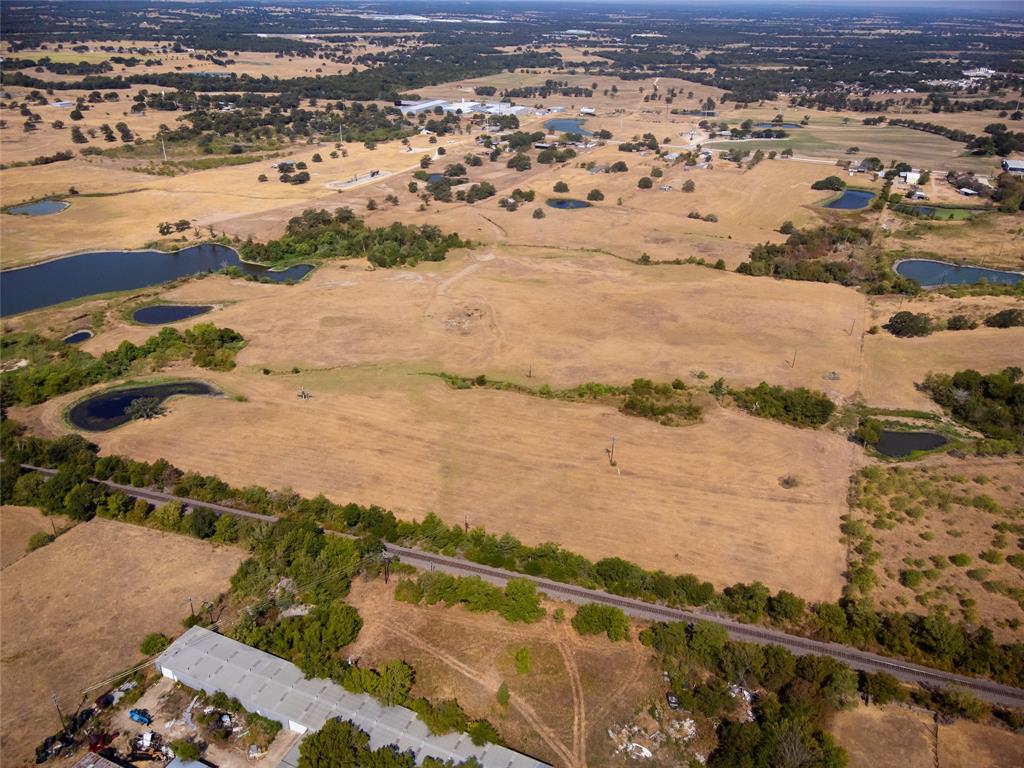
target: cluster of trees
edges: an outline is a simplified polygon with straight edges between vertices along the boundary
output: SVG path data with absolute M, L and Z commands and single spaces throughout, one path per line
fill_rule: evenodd
M 439 228 L 427 225 L 417 227 L 396 222 L 386 227 L 368 228 L 348 207 L 339 209 L 333 214 L 323 209 L 309 209 L 289 221 L 285 236 L 267 243 L 247 242 L 239 248 L 243 259 L 266 264 L 294 263 L 316 261 L 332 258 L 366 258 L 377 267 L 412 266 L 421 261 L 442 261 L 448 250 L 468 245 L 455 234 L 444 235 Z
M 884 328 L 894 335 L 903 338 L 926 336 L 943 329 L 955 331 L 975 329 L 978 324 L 973 318 L 962 314 L 956 314 L 944 321 L 935 319 L 926 313 L 915 313 L 907 310 L 903 310 L 893 314 Z M 983 322 L 987 327 L 1000 328 L 1024 327 L 1024 309 L 1008 308 L 985 317 Z
M 756 387 L 750 387 L 740 390 L 732 390 L 731 393 L 738 405 L 755 415 L 802 427 L 818 427 L 828 422 L 835 410 L 835 403 L 822 393 L 802 387 L 787 389 L 781 386 L 772 386 L 763 382 Z
M 918 614 L 877 611 L 870 603 L 850 599 L 817 603 L 797 619 L 793 600 L 781 593 L 772 598 L 761 585 L 738 585 L 724 595 L 693 575 L 650 571 L 618 557 L 593 562 L 552 542 L 528 547 L 509 534 L 495 535 L 477 527 L 466 531 L 459 525 L 448 526 L 432 513 L 419 522 L 401 520 L 383 507 L 334 503 L 322 496 L 307 499 L 290 492 L 273 493 L 260 487 L 232 488 L 216 477 L 182 472 L 162 460 L 150 464 L 116 456 L 97 457 L 98 448 L 75 434 L 53 441 L 26 435 L 21 427 L 6 417 L 0 424 L 0 447 L 6 460 L 0 466 L 0 494 L 11 499 L 23 476 L 36 477 L 31 496 L 18 496 L 18 502 L 88 520 L 105 499 L 88 477 L 149 488 L 287 518 L 272 526 L 238 519 L 239 534 L 254 544 L 259 560 L 246 562 L 231 583 L 240 594 L 264 595 L 278 579 L 263 561 L 262 551 L 286 568 L 313 568 L 309 575 L 322 574 L 331 566 L 316 561 L 324 542 L 314 522 L 363 537 L 357 545 L 364 560 L 378 551 L 380 540 L 461 556 L 474 562 L 672 606 L 706 606 L 723 611 L 739 610 L 743 620 L 783 622 L 792 631 L 893 655 L 945 669 L 986 676 L 1015 686 L 1024 683 L 1024 643 L 998 645 L 989 629 L 956 624 L 940 613 Z M 1021 431 L 1021 370 L 1008 368 L 1003 379 L 988 377 L 990 389 L 972 388 L 977 374 L 960 376 L 956 387 L 944 377 L 930 377 L 929 390 L 942 404 L 959 402 L 960 391 L 968 391 L 968 400 L 989 408 L 991 416 L 978 421 L 995 436 Z M 47 482 L 18 468 L 21 462 L 60 469 L 57 475 Z M 1000 405 L 1016 414 L 1012 423 L 998 416 Z M 292 534 L 311 544 L 310 551 L 292 545 Z M 343 580 L 329 582 L 327 589 L 348 584 Z M 302 571 L 290 574 L 302 587 Z M 967 406 L 961 406 L 966 421 L 973 417 Z
M 474 612 L 496 612 L 508 622 L 536 623 L 546 614 L 540 604 L 541 594 L 537 592 L 534 582 L 526 579 L 511 579 L 503 590 L 475 576 L 458 577 L 439 572 L 420 573 L 416 580 L 404 579 L 396 583 L 395 594 L 396 599 L 413 604 L 425 603 L 430 606 L 442 601 L 448 608 L 457 603 Z
M 923 382 L 923 387 L 935 401 L 946 409 L 958 420 L 981 432 L 990 440 L 1002 443 L 1019 452 L 1024 450 L 1024 373 L 1020 367 L 1008 367 L 999 372 L 985 375 L 971 369 L 960 371 L 951 375 L 930 373 Z
M 115 380 L 143 367 L 156 370 L 175 360 L 190 359 L 197 366 L 218 370 L 228 370 L 234 367 L 234 356 L 244 345 L 244 338 L 234 330 L 203 323 L 181 332 L 173 328 L 164 328 L 140 346 L 125 340 L 115 349 L 104 353 L 98 358 L 60 340 L 48 339 L 33 333 L 6 334 L 2 343 L 5 355 L 16 354 L 33 362 L 28 366 L 2 374 L 3 389 L 0 400 L 4 406 L 16 404 L 37 404 L 57 396 L 99 383 Z
M 812 183 L 811 188 L 814 190 L 826 190 L 841 191 L 845 189 L 847 185 L 845 181 L 839 177 L 832 175 L 816 181 Z

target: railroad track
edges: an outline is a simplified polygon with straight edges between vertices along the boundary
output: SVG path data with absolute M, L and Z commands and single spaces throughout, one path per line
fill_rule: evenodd
M 781 645 L 797 655 L 814 654 L 828 656 L 842 661 L 854 669 L 867 672 L 886 672 L 903 681 L 923 685 L 961 688 L 990 703 L 1014 707 L 1024 707 L 1024 690 L 983 679 L 951 673 L 838 644 L 815 640 L 760 626 L 744 624 L 734 619 L 712 612 L 674 608 L 480 564 L 465 560 L 385 542 L 386 551 L 403 562 L 455 574 L 474 575 L 502 584 L 515 577 L 532 580 L 544 593 L 577 603 L 596 603 L 614 606 L 635 617 L 653 621 L 684 622 L 708 621 L 723 626 L 731 638 L 746 642 Z M 178 502 L 186 507 L 207 509 L 216 513 L 273 523 L 282 519 L 276 516 L 259 514 L 223 505 L 92 478 L 95 482 L 134 498 L 139 498 L 154 503 Z M 21 468 L 50 477 L 57 474 L 56 470 L 22 464 Z

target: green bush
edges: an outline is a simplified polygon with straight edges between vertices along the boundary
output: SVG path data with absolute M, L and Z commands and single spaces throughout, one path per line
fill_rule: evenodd
M 42 531 L 33 533 L 29 539 L 26 548 L 26 552 L 30 553 L 48 544 L 53 540 L 52 535 Z
M 846 188 L 846 183 L 839 177 L 833 175 L 816 181 L 812 183 L 811 188 L 814 190 L 827 190 L 840 191 Z
M 930 335 L 933 330 L 933 323 L 929 315 L 925 313 L 915 313 L 904 310 L 894 314 L 884 327 L 895 336 L 903 338 L 917 337 Z
M 580 607 L 570 622 L 579 635 L 585 635 L 606 634 L 609 640 L 616 641 L 628 639 L 629 635 L 629 620 L 621 609 L 613 606 L 597 604 L 587 604 Z
M 824 424 L 828 421 L 835 409 L 835 404 L 824 394 L 801 387 L 793 389 L 786 389 L 780 386 L 771 386 L 764 382 L 756 387 L 732 392 L 738 405 L 757 416 L 768 418 L 794 425 L 816 427 Z
M 170 640 L 164 635 L 160 633 L 151 633 L 144 638 L 140 646 L 140 652 L 147 657 L 156 655 L 166 649 L 170 644 Z

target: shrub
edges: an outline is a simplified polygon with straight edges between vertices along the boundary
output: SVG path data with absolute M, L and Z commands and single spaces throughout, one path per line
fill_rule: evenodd
M 542 219 L 546 217 L 544 210 L 540 208 L 536 208 L 532 214 L 532 218 L 537 219 Z
M 872 446 L 877 444 L 881 440 L 883 429 L 882 423 L 874 419 L 868 418 L 863 421 L 857 431 L 856 436 L 863 444 Z
M 691 179 L 689 179 L 683 183 L 681 187 L 681 190 L 686 193 L 690 193 L 694 192 L 696 187 L 695 182 Z
M 787 389 L 762 382 L 758 387 L 733 392 L 737 404 L 755 415 L 799 426 L 821 426 L 828 421 L 835 409 L 835 405 L 825 394 L 803 388 Z
M 587 200 L 592 202 L 597 201 L 603 201 L 604 197 L 603 193 L 599 190 L 595 188 L 590 191 L 587 195 Z
M 148 657 L 160 653 L 170 645 L 170 640 L 164 635 L 160 633 L 151 633 L 145 637 L 140 645 L 140 651 L 143 655 Z
M 653 182 L 651 178 L 646 176 L 640 178 L 637 184 L 638 188 L 643 189 L 651 189 L 653 186 Z
M 949 556 L 949 560 L 955 565 L 961 567 L 965 567 L 971 563 L 972 559 L 970 556 L 964 553 L 957 553 Z
M 188 739 L 182 738 L 170 742 L 169 746 L 176 757 L 185 762 L 191 762 L 198 761 L 201 756 L 201 749 L 197 744 Z
M 522 647 L 516 651 L 515 658 L 515 663 L 517 674 L 521 675 L 525 675 L 529 673 L 530 664 L 529 651 L 528 647 Z
M 1020 327 L 1024 325 L 1024 310 L 1020 309 L 1006 309 L 987 317 L 984 322 L 986 326 L 998 328 Z
M 970 330 L 977 327 L 977 322 L 965 315 L 961 314 L 957 314 L 950 317 L 947 323 L 947 329 L 953 331 L 966 330 Z
M 554 184 L 553 191 L 557 193 L 566 193 L 570 190 L 568 184 L 563 181 L 559 181 Z
M 497 702 L 502 706 L 508 706 L 510 699 L 510 693 L 507 684 L 503 680 L 498 689 L 496 695 Z
M 617 641 L 629 638 L 629 621 L 623 611 L 617 607 L 597 604 L 587 604 L 580 607 L 571 621 L 573 628 L 581 635 L 592 635 L 604 633 L 611 641 Z
M 905 310 L 896 313 L 891 317 L 885 328 L 894 335 L 901 338 L 918 337 L 930 335 L 933 329 L 931 317 L 924 313 L 915 313 Z
M 46 545 L 52 541 L 52 535 L 45 532 L 40 531 L 33 534 L 29 539 L 26 548 L 26 552 L 30 553 Z

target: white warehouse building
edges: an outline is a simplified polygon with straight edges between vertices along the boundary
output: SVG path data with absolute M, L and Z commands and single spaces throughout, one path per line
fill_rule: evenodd
M 459 763 L 474 757 L 485 768 L 551 768 L 545 763 L 496 744 L 476 746 L 465 733 L 432 735 L 417 714 L 405 707 L 385 706 L 367 694 L 352 694 L 330 680 L 306 677 L 294 664 L 199 626 L 193 626 L 157 657 L 155 664 L 163 676 L 209 694 L 219 691 L 238 699 L 245 709 L 277 721 L 297 733 L 316 732 L 330 719 L 338 718 L 349 721 L 367 733 L 373 750 L 392 744 L 402 751 L 412 751 L 418 765 L 428 756 Z

